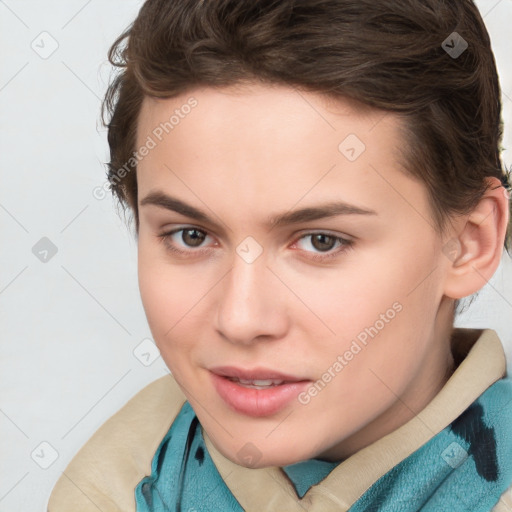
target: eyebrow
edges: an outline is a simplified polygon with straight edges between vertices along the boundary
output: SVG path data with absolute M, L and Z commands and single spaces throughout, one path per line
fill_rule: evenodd
M 269 217 L 267 220 L 268 224 L 275 227 L 317 220 L 342 215 L 378 215 L 374 210 L 361 208 L 344 202 L 331 202 L 324 204 L 287 212 Z M 213 224 L 214 222 L 205 212 L 182 201 L 174 197 L 168 195 L 160 191 L 155 191 L 150 193 L 140 201 L 140 206 L 151 205 L 161 207 L 199 221 Z

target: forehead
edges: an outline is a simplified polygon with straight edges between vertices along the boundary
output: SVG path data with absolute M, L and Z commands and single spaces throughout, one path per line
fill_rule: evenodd
M 206 130 L 222 128 L 226 132 L 235 132 L 240 126 L 244 126 L 244 132 L 253 135 L 258 130 L 280 132 L 283 136 L 288 134 L 296 139 L 298 135 L 313 131 L 329 133 L 350 126 L 354 132 L 359 131 L 361 136 L 369 129 L 373 130 L 382 120 L 386 120 L 386 130 L 399 128 L 400 122 L 397 115 L 381 111 L 347 98 L 329 96 L 283 85 L 254 83 L 243 83 L 225 87 L 201 87 L 168 99 L 145 97 L 143 102 L 139 119 L 137 134 L 139 143 L 141 137 L 158 128 L 159 123 L 171 123 L 164 132 L 164 136 L 175 129 L 186 117 L 192 117 L 195 129 L 205 128 Z M 295 120 L 301 120 L 299 124 L 292 123 Z
M 230 195 L 230 203 L 254 211 L 257 198 L 258 207 L 273 211 L 276 201 L 283 208 L 291 208 L 299 201 L 303 202 L 338 198 L 356 205 L 374 207 L 385 200 L 395 213 L 399 212 L 397 199 L 401 196 L 422 193 L 420 184 L 404 174 L 400 161 L 402 148 L 405 143 L 401 130 L 401 119 L 397 116 L 354 103 L 288 87 L 254 84 L 221 88 L 199 88 L 169 99 L 145 98 L 140 114 L 137 135 L 137 148 L 143 147 L 150 139 L 152 148 L 138 166 L 139 198 L 156 188 L 179 191 L 191 199 L 199 194 L 208 199 Z

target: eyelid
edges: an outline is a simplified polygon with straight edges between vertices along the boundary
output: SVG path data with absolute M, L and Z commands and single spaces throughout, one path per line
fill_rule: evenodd
M 334 233 L 328 230 L 323 230 L 319 229 L 317 230 L 305 230 L 296 235 L 295 240 L 292 245 L 292 247 L 296 245 L 303 239 L 312 236 L 320 234 L 333 238 L 336 242 L 340 242 L 339 246 L 324 252 L 307 251 L 299 248 L 300 251 L 308 254 L 307 258 L 310 259 L 320 261 L 326 261 L 330 259 L 334 259 L 338 257 L 353 246 L 355 239 L 347 235 Z
M 194 248 L 184 249 L 178 249 L 172 246 L 168 241 L 175 234 L 189 230 L 195 230 L 205 234 L 206 237 L 212 238 L 208 231 L 208 230 L 191 225 L 181 225 L 181 226 L 165 231 L 158 235 L 157 236 L 164 245 L 180 253 L 187 254 L 198 253 L 209 249 L 201 246 L 195 249 Z

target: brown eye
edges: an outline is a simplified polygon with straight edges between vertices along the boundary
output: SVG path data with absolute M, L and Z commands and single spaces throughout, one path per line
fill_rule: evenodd
M 305 234 L 299 238 L 295 245 L 300 249 L 302 254 L 306 256 L 310 259 L 318 262 L 322 262 L 336 259 L 349 249 L 353 247 L 354 241 L 349 239 L 325 232 L 313 232 Z
M 323 233 L 319 233 L 317 234 L 311 235 L 311 243 L 314 248 L 320 251 L 328 251 L 332 249 L 336 243 L 337 238 Z
M 185 245 L 192 247 L 197 247 L 201 245 L 205 240 L 206 234 L 194 228 L 188 229 L 183 229 L 181 238 Z
M 174 255 L 183 258 L 195 258 L 205 254 L 205 252 L 211 250 L 211 237 L 204 230 L 193 227 L 184 227 L 157 235 L 160 242 L 164 244 L 166 250 Z

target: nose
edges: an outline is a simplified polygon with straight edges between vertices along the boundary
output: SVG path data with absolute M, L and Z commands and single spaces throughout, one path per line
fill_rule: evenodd
M 265 258 L 261 256 L 254 262 L 248 263 L 235 253 L 232 268 L 222 281 L 218 291 L 219 296 L 216 319 L 216 329 L 223 337 L 232 343 L 250 345 L 257 341 L 282 338 L 288 327 L 288 318 L 283 286 L 279 280 L 267 266 Z

